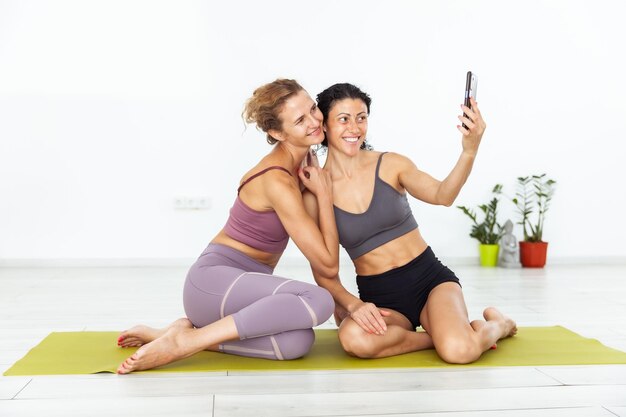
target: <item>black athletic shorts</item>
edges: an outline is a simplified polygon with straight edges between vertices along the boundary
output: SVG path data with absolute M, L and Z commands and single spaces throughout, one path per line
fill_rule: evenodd
M 415 328 L 420 326 L 420 314 L 427 301 L 429 294 L 436 286 L 445 282 L 455 282 L 460 285 L 460 281 L 451 270 L 441 263 L 435 255 L 429 246 L 423 253 L 407 264 L 377 275 L 357 276 L 357 283 L 360 299 L 374 304 L 378 307 L 392 309 L 406 316 Z

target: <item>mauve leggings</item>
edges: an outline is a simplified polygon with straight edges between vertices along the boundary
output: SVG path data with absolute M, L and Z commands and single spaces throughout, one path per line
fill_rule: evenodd
M 187 316 L 195 327 L 202 327 L 229 315 L 233 317 L 241 340 L 222 343 L 218 347 L 223 352 L 244 356 L 283 360 L 302 357 L 309 351 L 314 341 L 313 327 L 326 321 L 333 314 L 334 302 L 329 292 L 318 286 L 272 275 L 272 268 L 255 260 L 240 252 L 224 245 L 210 244 L 190 269 L 184 287 L 184 306 Z

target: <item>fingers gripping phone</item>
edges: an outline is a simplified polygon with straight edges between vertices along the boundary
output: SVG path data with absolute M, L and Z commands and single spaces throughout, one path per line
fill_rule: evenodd
M 464 98 L 464 105 L 471 109 L 471 104 L 470 97 L 476 99 L 477 85 L 477 75 L 468 70 L 466 78 L 466 84 Z M 464 123 L 462 126 L 467 129 L 467 127 Z M 468 117 L 464 112 L 463 117 Z

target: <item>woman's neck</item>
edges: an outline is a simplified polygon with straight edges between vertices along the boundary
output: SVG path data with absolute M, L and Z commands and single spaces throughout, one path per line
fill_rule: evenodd
M 337 150 L 333 150 L 332 148 L 328 148 L 327 159 L 324 168 L 330 170 L 333 179 L 344 177 L 347 178 L 351 178 L 355 175 L 357 175 L 363 164 L 364 151 L 361 150 L 354 155 L 347 155 Z
M 287 144 L 280 142 L 282 143 L 278 143 L 272 152 L 281 162 L 285 164 L 288 169 L 293 172 L 296 173 L 302 161 L 306 155 L 308 151 L 309 147 L 296 147 L 292 145 Z

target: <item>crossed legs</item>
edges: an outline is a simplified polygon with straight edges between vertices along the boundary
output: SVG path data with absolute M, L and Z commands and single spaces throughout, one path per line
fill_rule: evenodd
M 475 320 L 470 323 L 462 291 L 459 285 L 453 282 L 446 282 L 437 286 L 430 292 L 427 302 L 420 315 L 420 321 L 425 332 L 415 332 L 406 316 L 392 310 L 392 315 L 384 318 L 387 324 L 387 332 L 383 335 L 369 334 L 350 318 L 344 319 L 339 329 L 339 338 L 344 350 L 351 355 L 363 358 L 381 358 L 426 349 L 434 347 L 441 358 L 447 362 L 463 364 L 475 361 L 499 340 L 517 333 L 516 323 L 493 307 L 485 308 L 483 315 L 485 320 Z
M 401 314 L 393 310 L 385 309 L 391 313 L 391 315 L 383 318 L 387 325 L 387 332 L 383 335 L 379 335 L 368 333 L 349 317 L 344 319 L 341 323 L 338 333 L 340 342 L 343 348 L 348 354 L 361 358 L 379 358 L 397 355 L 425 349 L 432 348 L 433 344 L 432 338 L 425 332 L 416 332 L 407 318 Z
M 203 350 L 213 350 L 245 356 L 279 360 L 293 359 L 306 355 L 314 341 L 313 327 L 327 319 L 332 313 L 334 303 L 329 293 L 321 287 L 264 273 L 248 272 L 232 267 L 223 265 L 193 269 L 186 281 L 184 295 L 185 308 L 189 318 L 179 319 L 163 330 L 140 325 L 123 332 L 117 340 L 120 347 L 140 347 L 137 351 L 123 362 L 118 369 L 118 373 L 128 373 L 133 371 L 149 369 L 183 359 Z

